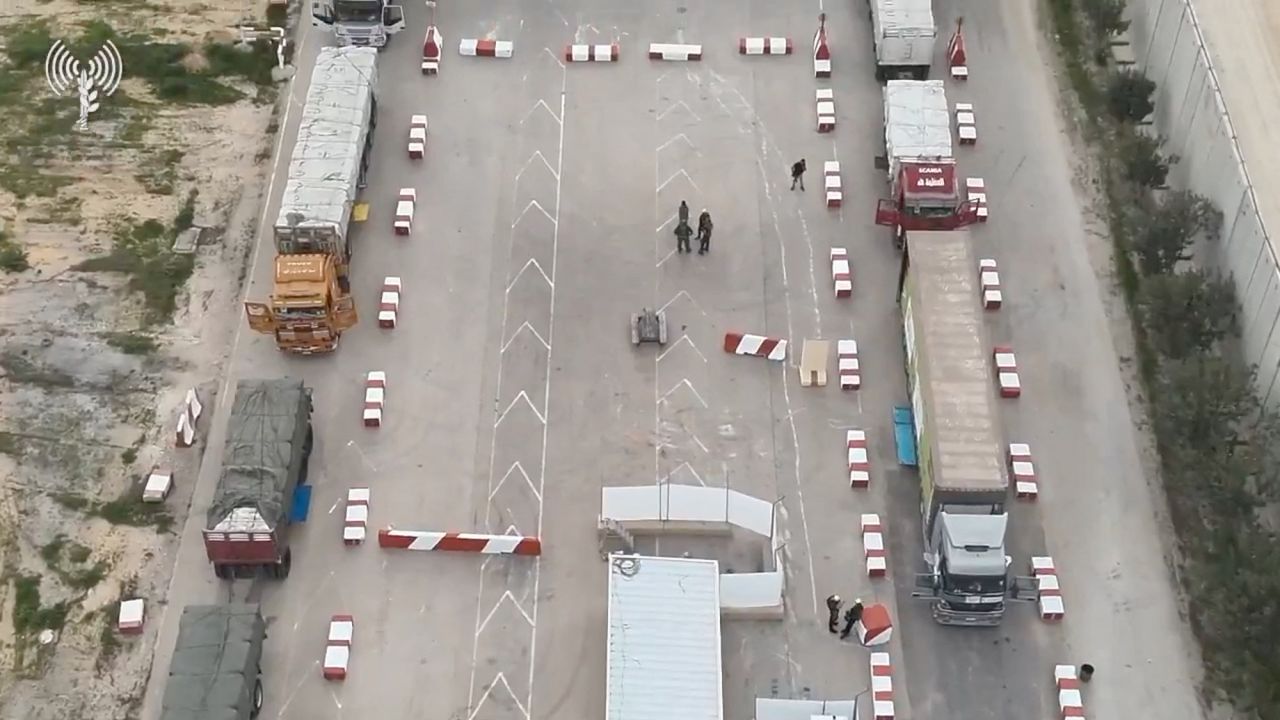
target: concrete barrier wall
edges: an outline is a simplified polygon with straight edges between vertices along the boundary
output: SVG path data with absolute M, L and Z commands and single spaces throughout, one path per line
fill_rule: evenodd
M 1157 84 L 1154 124 L 1160 133 L 1168 138 L 1166 149 L 1182 158 L 1170 171 L 1170 186 L 1189 189 L 1212 200 L 1223 213 L 1223 233 L 1216 264 L 1234 277 L 1241 308 L 1242 350 L 1246 361 L 1258 367 L 1258 388 L 1264 402 L 1273 406 L 1280 401 L 1280 333 L 1275 332 L 1280 314 L 1280 265 L 1268 236 L 1249 177 L 1196 14 L 1191 0 L 1129 0 L 1130 34 L 1138 67 Z M 1269 158 L 1253 158 L 1254 163 L 1268 162 Z

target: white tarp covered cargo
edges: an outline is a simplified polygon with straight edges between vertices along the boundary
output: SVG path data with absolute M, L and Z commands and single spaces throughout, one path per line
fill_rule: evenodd
M 875 0 L 872 18 L 878 64 L 884 66 L 927 66 L 931 64 L 933 47 L 936 36 L 936 28 L 932 8 L 932 0 Z
M 321 49 L 316 60 L 291 159 L 276 226 L 282 228 L 292 227 L 291 214 L 301 227 L 314 226 L 332 227 L 340 237 L 346 238 L 351 209 L 355 201 L 362 160 L 374 107 L 374 89 L 377 83 L 376 50 L 372 48 L 329 47 Z
M 950 159 L 952 155 L 952 132 L 944 82 L 940 80 L 923 81 L 891 80 L 886 85 L 884 92 L 886 150 L 891 161 L 890 172 L 896 172 L 896 161 L 917 159 L 930 160 Z

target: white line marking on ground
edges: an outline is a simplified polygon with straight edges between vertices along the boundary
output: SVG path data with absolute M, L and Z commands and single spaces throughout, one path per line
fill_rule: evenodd
M 562 124 L 561 118 L 556 115 L 545 102 L 544 100 L 539 99 L 523 117 L 520 121 L 519 125 L 523 126 L 525 123 L 539 107 L 545 110 L 558 124 Z
M 565 65 L 555 53 L 548 48 L 544 47 L 543 51 L 554 60 L 563 72 L 565 69 Z M 560 118 L 563 118 L 564 103 L 562 101 L 561 106 L 561 113 Z M 563 137 L 563 133 L 561 133 L 561 138 Z M 564 91 L 562 88 L 562 94 Z
M 667 116 L 670 112 L 678 107 L 683 107 L 693 118 L 695 122 L 701 122 L 700 116 L 696 113 L 683 101 L 677 101 L 657 115 L 657 120 L 660 121 Z
M 662 182 L 657 188 L 657 192 L 659 193 L 673 180 L 678 176 L 683 175 L 696 192 L 700 192 L 700 189 L 684 169 L 682 168 L 671 175 L 667 180 Z
M 678 220 L 678 213 L 672 213 L 661 225 L 656 228 L 655 233 L 659 233 L 665 230 L 669 226 L 674 223 Z
M 498 684 L 501 683 L 516 705 L 518 709 L 526 720 L 530 718 L 529 712 L 526 708 L 515 695 L 502 672 L 499 672 L 488 686 L 470 714 L 468 716 L 467 720 L 474 720 L 480 709 Z
M 531 200 L 512 224 L 512 230 L 522 221 L 525 215 L 530 209 L 535 208 L 545 216 L 553 225 L 558 225 L 556 218 L 546 211 L 537 200 Z
M 482 634 L 488 623 L 491 620 L 503 603 L 509 601 L 516 609 L 524 620 L 533 628 L 533 620 L 515 599 L 512 593 L 508 590 L 503 593 L 499 600 L 484 619 L 476 631 L 477 635 Z
M 702 155 L 698 149 L 689 139 L 684 133 L 679 133 L 657 147 L 655 151 L 657 154 L 661 152 L 678 140 L 683 140 L 685 144 L 697 154 Z
M 658 484 L 670 483 L 673 477 L 677 475 L 682 469 L 686 469 L 690 473 L 700 486 L 706 487 L 706 483 L 701 476 L 692 466 L 689 462 L 686 461 L 681 463 L 674 469 L 660 480 Z
M 512 286 L 513 288 L 522 274 L 531 266 L 535 268 L 549 287 L 555 287 L 552 280 L 535 259 L 530 258 L 512 280 L 504 292 L 509 295 Z
M 535 158 L 540 160 L 549 172 L 558 179 L 558 175 L 557 171 L 553 169 L 540 150 L 536 150 L 526 161 L 517 174 L 515 179 L 517 184 L 524 173 Z
M 658 403 L 660 404 L 666 401 L 668 397 L 681 387 L 686 387 L 692 392 L 703 408 L 708 408 L 708 404 L 702 397 L 687 378 L 684 378 L 671 387 L 668 391 L 660 396 Z
M 369 468 L 372 472 L 377 473 L 378 469 L 368 458 L 366 454 L 362 450 L 359 445 L 353 441 L 348 441 L 347 446 L 355 450 L 364 465 Z
M 657 362 L 661 362 L 665 357 L 669 353 L 682 343 L 684 343 L 691 347 L 694 351 L 702 360 L 705 364 L 709 362 L 696 346 L 693 341 L 689 338 L 687 334 L 683 334 L 678 340 L 658 355 Z
M 673 256 L 677 254 L 677 250 L 673 249 L 667 253 L 667 255 L 657 262 L 655 267 L 660 268 L 668 260 Z
M 499 351 L 504 354 L 510 345 L 522 332 L 526 330 L 533 334 L 534 336 L 544 348 L 549 349 L 549 344 L 526 320 L 509 339 L 503 345 Z
M 495 429 L 500 425 L 510 411 L 519 401 L 523 400 L 526 406 L 531 410 L 545 427 L 546 422 L 545 417 L 533 404 L 524 390 L 521 390 L 502 413 L 494 424 Z
M 660 311 L 664 311 L 680 297 L 682 296 L 689 300 L 700 313 L 705 317 L 707 317 L 707 313 L 701 307 L 686 291 L 680 290 L 668 301 L 660 309 Z
M 536 498 L 541 499 L 540 495 L 537 488 L 524 470 L 522 464 L 518 461 L 514 461 L 508 470 L 489 495 L 490 502 L 501 488 L 511 474 L 518 470 L 527 485 L 534 494 Z

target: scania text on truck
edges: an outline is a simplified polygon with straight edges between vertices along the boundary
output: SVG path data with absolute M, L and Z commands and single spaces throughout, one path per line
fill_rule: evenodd
M 890 197 L 879 201 L 875 218 L 877 224 L 894 228 L 894 243 L 901 247 L 905 233 L 912 230 L 949 230 L 969 225 L 978 221 L 978 204 L 964 197 L 953 154 L 951 121 L 943 81 L 891 80 L 884 89 L 885 139 L 886 155 L 877 159 L 877 165 L 888 172 Z
M 203 533 L 207 555 L 216 576 L 223 579 L 264 574 L 269 578 L 287 579 L 293 558 L 288 543 L 288 517 L 295 489 L 306 482 L 309 458 L 313 444 L 311 391 L 299 380 L 281 379 L 273 380 L 243 380 L 238 383 L 229 421 L 220 474 Z
M 878 81 L 906 78 L 927 80 L 932 62 L 937 33 L 930 0 L 868 0 L 869 12 L 873 30 L 873 42 L 876 59 L 876 77 Z
M 279 349 L 296 354 L 327 353 L 337 348 L 342 332 L 354 326 L 358 319 L 349 283 L 351 217 L 359 189 L 365 186 L 377 117 L 377 84 L 376 51 L 369 48 L 322 48 L 315 62 L 273 234 L 277 253 L 273 291 L 268 303 L 245 302 L 250 329 L 275 336 Z
M 403 6 L 391 4 L 390 0 L 311 0 L 312 23 L 314 27 L 333 32 L 338 46 L 365 46 L 383 49 L 388 43 L 391 35 L 403 30 L 406 25 Z
M 160 720 L 249 720 L 258 716 L 264 701 L 261 664 L 267 625 L 256 603 L 185 607 L 180 618 L 178 634 L 162 699 Z
M 907 235 L 899 292 L 907 375 L 917 449 L 917 466 L 920 479 L 924 560 L 929 572 L 916 576 L 917 596 L 931 600 L 934 620 L 944 625 L 995 626 L 1003 620 L 1007 594 L 1034 593 L 1031 578 L 1010 578 L 1005 542 L 1008 519 L 1005 504 L 1010 486 L 1003 456 L 992 382 L 992 367 L 977 292 L 977 267 L 967 229 L 951 231 L 916 231 Z

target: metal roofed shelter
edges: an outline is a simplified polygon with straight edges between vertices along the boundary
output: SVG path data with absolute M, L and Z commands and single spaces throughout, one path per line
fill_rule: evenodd
M 723 720 L 723 696 L 718 563 L 713 560 L 616 555 L 609 557 L 606 720 Z

